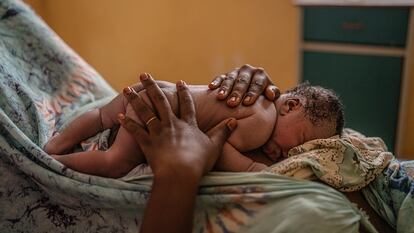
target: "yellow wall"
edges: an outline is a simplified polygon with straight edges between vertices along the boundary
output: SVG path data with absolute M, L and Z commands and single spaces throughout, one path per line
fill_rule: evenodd
M 28 3 L 41 1 L 41 14 L 53 29 L 88 62 L 100 72 L 116 90 L 120 90 L 127 85 L 133 83 L 140 72 L 149 72 L 159 79 L 174 81 L 183 79 L 190 83 L 204 84 L 209 82 L 214 76 L 246 63 L 264 66 L 280 87 L 284 89 L 296 84 L 297 70 L 298 10 L 288 1 L 261 0 L 255 1 L 245 0 L 211 1 L 191 0 L 168 1 L 164 0 L 126 0 L 116 3 L 112 0 L 75 0 L 67 1 L 45 0 L 32 0 Z
M 245 63 L 263 66 L 269 73 L 274 81 L 284 90 L 297 82 L 298 68 L 299 11 L 290 0 L 212 0 L 208 1 L 194 0 L 169 1 L 165 0 L 125 0 L 121 1 L 107 0 L 74 0 L 68 1 L 46 0 L 27 0 L 41 15 L 57 33 L 89 63 L 102 74 L 115 89 L 120 90 L 125 86 L 136 81 L 137 75 L 142 72 L 149 72 L 159 79 L 174 81 L 182 79 L 190 83 L 204 84 L 209 82 L 213 76 Z M 414 113 L 414 82 L 411 82 L 408 96 L 404 138 L 401 154 L 406 158 L 414 159 Z M 410 66 L 414 68 L 414 46 L 411 53 L 412 60 Z M 414 79 L 414 69 L 410 70 L 409 78 Z

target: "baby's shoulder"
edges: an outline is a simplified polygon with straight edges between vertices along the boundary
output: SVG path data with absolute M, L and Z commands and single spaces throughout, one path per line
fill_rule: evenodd
M 260 95 L 254 105 L 248 106 L 240 106 L 239 113 L 236 115 L 239 115 L 239 120 L 243 120 L 244 121 L 249 122 L 249 125 L 256 125 L 257 127 L 261 127 L 261 123 L 260 125 L 254 124 L 250 124 L 253 122 L 262 123 L 266 123 L 268 124 L 273 123 L 276 119 L 277 114 L 276 113 L 276 109 L 274 103 L 268 100 L 264 97 Z
M 274 102 L 268 100 L 263 96 L 259 96 L 255 104 L 251 106 L 245 107 L 247 108 L 251 108 L 252 113 L 252 117 L 262 118 L 266 118 L 271 117 L 269 118 L 274 119 L 276 116 L 276 108 Z
M 243 107 L 245 111 L 247 111 L 246 117 L 238 119 L 238 127 L 232 135 L 229 141 L 233 146 L 239 149 L 239 151 L 246 151 L 255 149 L 265 144 L 272 134 L 276 121 L 277 114 L 275 106 L 273 102 L 267 100 L 261 96 L 256 102 L 253 106 Z

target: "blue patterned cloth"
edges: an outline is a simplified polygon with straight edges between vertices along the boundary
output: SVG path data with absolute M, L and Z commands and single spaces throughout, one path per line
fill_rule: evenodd
M 383 171 L 381 175 L 365 188 L 362 190 L 365 197 L 373 208 L 392 226 L 399 232 L 403 233 L 414 232 L 413 216 L 414 212 L 414 161 L 403 161 L 393 160 L 387 168 Z
M 150 192 L 152 180 L 152 176 L 142 176 L 121 180 L 110 179 L 82 174 L 71 170 L 54 160 L 41 149 L 51 136 L 74 118 L 89 109 L 100 106 L 112 98 L 116 93 L 99 75 L 68 47 L 22 2 L 10 0 L 0 0 L 0 218 L 0 232 L 137 232 L 141 223 L 142 215 Z M 300 181 L 274 174 L 244 173 L 211 173 L 202 180 L 195 211 L 193 232 L 357 232 L 361 223 L 374 232 L 365 216 L 339 192 L 325 185 L 308 181 Z

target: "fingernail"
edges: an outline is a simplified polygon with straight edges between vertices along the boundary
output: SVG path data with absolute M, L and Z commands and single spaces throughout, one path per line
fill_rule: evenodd
M 129 86 L 125 88 L 124 89 L 124 93 L 128 94 L 132 93 L 132 91 L 130 87 Z
M 244 102 L 246 103 L 250 102 L 251 98 L 252 97 L 248 96 L 246 98 L 245 96 Z
M 230 98 L 230 102 L 236 102 L 236 100 L 237 98 L 233 96 L 233 97 Z
M 237 124 L 237 121 L 233 118 L 229 120 L 228 119 L 226 126 L 227 124 L 228 129 L 232 131 L 236 128 Z
M 143 81 L 148 79 L 148 75 L 145 73 L 144 73 L 140 75 L 140 80 L 142 80 Z
M 270 90 L 268 89 L 266 89 L 266 96 L 272 97 L 271 98 L 273 101 L 275 98 L 275 94 L 273 90 L 268 91 Z
M 131 96 L 132 92 L 129 88 L 130 87 L 127 87 L 123 89 L 123 93 L 125 97 L 129 99 L 130 97 L 131 99 L 132 94 Z
M 225 91 L 224 90 L 220 90 L 218 94 L 220 95 L 224 95 Z
M 217 87 L 218 83 L 219 82 L 213 82 L 215 81 L 211 82 L 209 86 L 212 88 L 213 88 Z
M 125 120 L 125 115 L 121 113 L 118 114 L 118 119 L 123 120 Z

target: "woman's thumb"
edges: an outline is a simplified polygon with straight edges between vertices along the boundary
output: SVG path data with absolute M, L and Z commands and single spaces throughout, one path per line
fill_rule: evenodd
M 232 118 L 224 120 L 211 129 L 206 133 L 210 139 L 216 145 L 221 147 L 227 140 L 237 126 L 237 121 L 235 118 Z

